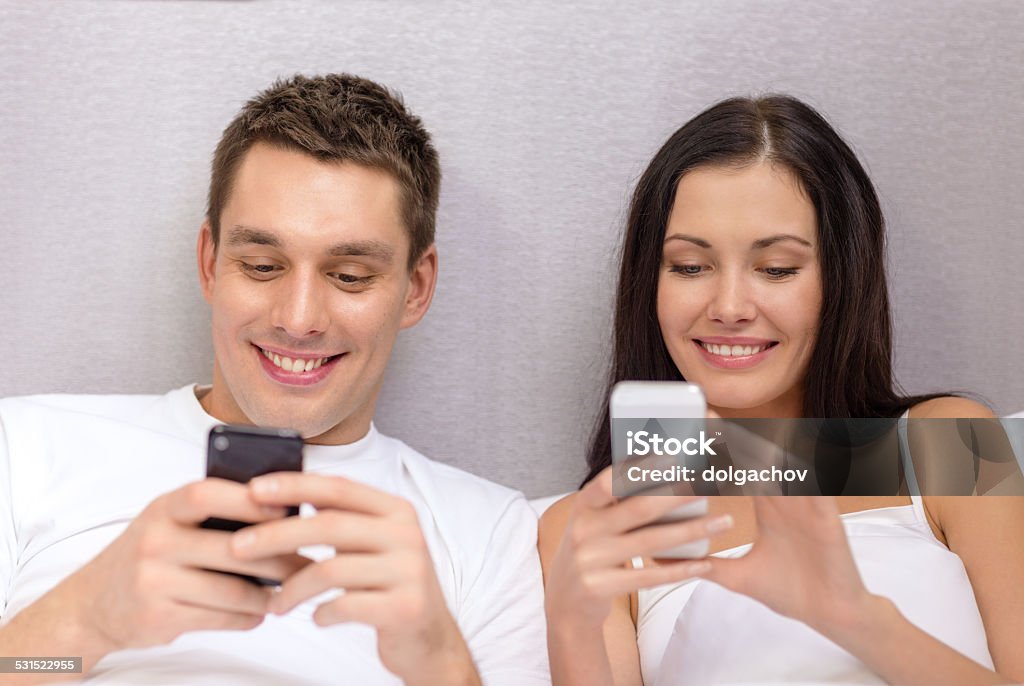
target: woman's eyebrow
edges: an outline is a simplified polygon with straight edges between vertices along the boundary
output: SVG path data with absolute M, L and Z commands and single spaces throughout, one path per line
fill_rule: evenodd
M 686 241 L 694 244 L 699 247 L 707 249 L 711 248 L 711 244 L 705 240 L 694 236 L 683 234 L 673 234 L 665 239 L 665 243 L 675 240 Z
M 781 241 L 790 240 L 795 241 L 809 248 L 813 248 L 812 243 L 798 236 L 790 234 L 778 234 L 766 238 L 755 240 L 751 246 L 752 250 L 764 249 Z
M 791 234 L 777 234 L 769 237 L 756 240 L 751 244 L 751 250 L 757 250 L 764 249 L 782 241 L 790 240 L 810 248 L 814 247 L 812 243 L 801 237 Z M 685 234 L 674 234 L 666 238 L 665 243 L 676 240 L 690 242 L 702 248 L 709 249 L 713 246 L 707 241 L 697 237 Z

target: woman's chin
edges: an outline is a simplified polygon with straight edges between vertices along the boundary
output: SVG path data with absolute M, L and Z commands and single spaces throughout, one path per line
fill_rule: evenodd
M 746 403 L 742 404 L 736 403 L 723 404 L 709 401 L 708 408 L 724 418 L 748 416 L 753 411 L 762 406 L 754 403 Z
M 703 388 L 709 408 L 714 410 L 723 417 L 736 416 L 746 416 L 743 414 L 753 412 L 757 415 L 762 415 L 760 411 L 770 405 L 774 397 L 768 394 L 755 394 L 747 392 L 727 392 L 717 391 L 713 389 Z
M 701 387 L 709 407 L 724 417 L 782 417 L 800 413 L 800 408 L 793 408 L 795 381 L 777 373 L 775 369 L 731 371 L 701 369 L 700 364 L 682 366 L 676 365 L 682 370 L 689 369 L 696 373 L 688 374 L 681 372 L 686 380 Z
M 768 394 L 728 393 L 709 391 L 706 387 L 704 390 L 709 408 L 724 418 L 780 418 L 801 416 L 802 410 L 799 397 L 788 394 Z

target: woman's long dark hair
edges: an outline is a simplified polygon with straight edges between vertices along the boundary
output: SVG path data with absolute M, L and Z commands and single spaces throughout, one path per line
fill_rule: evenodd
M 815 208 L 823 291 L 819 330 L 806 377 L 802 416 L 819 418 L 894 417 L 921 401 L 950 394 L 902 396 L 892 374 L 892 328 L 885 273 L 884 221 L 873 184 L 850 148 L 816 110 L 791 96 L 773 95 L 755 99 L 735 98 L 722 101 L 693 118 L 668 139 L 645 170 L 633 194 L 623 246 L 614 321 L 613 359 L 608 388 L 620 380 L 684 380 L 663 342 L 656 310 L 656 299 L 665 231 L 679 180 L 686 173 L 700 166 L 740 166 L 764 160 L 784 166 L 797 177 Z M 602 411 L 597 418 L 587 458 L 589 470 L 585 483 L 611 462 L 607 391 Z

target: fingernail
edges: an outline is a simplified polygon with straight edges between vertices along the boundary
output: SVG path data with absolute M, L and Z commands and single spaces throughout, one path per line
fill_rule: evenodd
M 709 521 L 707 525 L 707 531 L 710 533 L 718 533 L 730 529 L 734 524 L 734 520 L 731 515 L 725 514 Z
M 287 603 L 282 599 L 281 594 L 282 586 L 275 587 L 275 592 L 271 602 L 271 609 L 272 613 L 278 616 L 282 616 L 289 613 L 293 609 L 289 603 Z
M 250 482 L 253 491 L 258 494 L 270 494 L 278 491 L 280 487 L 279 481 L 274 477 L 259 477 Z

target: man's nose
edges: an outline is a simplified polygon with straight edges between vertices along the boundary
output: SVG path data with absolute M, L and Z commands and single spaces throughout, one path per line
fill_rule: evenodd
M 292 337 L 298 339 L 316 335 L 325 331 L 328 325 L 328 312 L 326 300 L 329 285 L 324 282 L 318 273 L 305 273 L 297 269 L 285 277 L 273 308 L 271 324 Z
M 709 303 L 707 313 L 709 318 L 724 324 L 739 324 L 751 321 L 756 317 L 757 310 L 752 289 L 752 285 L 748 283 L 743 274 L 723 274 L 720 278 L 715 292 Z

